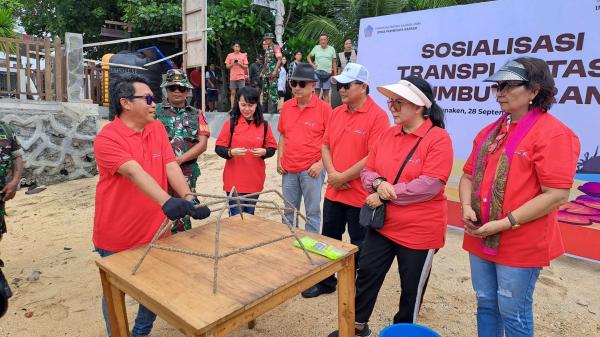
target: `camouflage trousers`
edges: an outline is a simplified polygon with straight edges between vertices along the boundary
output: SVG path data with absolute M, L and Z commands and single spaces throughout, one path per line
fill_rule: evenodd
M 192 193 L 195 193 L 196 189 L 195 189 L 198 177 L 200 176 L 200 169 L 197 163 L 193 163 L 190 168 L 182 167 L 182 170 L 187 183 Z M 183 218 L 175 221 L 171 230 L 171 233 L 174 234 L 188 230 L 192 228 L 191 224 L 191 220 L 189 216 Z M 180 196 L 172 189 L 170 185 L 168 193 L 172 196 Z
M 277 79 L 272 80 L 267 76 L 262 78 L 262 95 L 263 113 L 277 113 L 277 105 L 279 99 L 278 94 Z
M 5 214 L 6 216 L 5 207 L 5 202 L 1 200 L 0 201 L 0 240 L 2 237 L 7 231 L 7 229 L 5 221 Z

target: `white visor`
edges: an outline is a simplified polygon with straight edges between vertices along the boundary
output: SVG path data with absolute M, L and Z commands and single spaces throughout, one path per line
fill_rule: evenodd
M 382 86 L 377 87 L 377 90 L 387 97 L 393 97 L 394 94 L 404 98 L 414 104 L 418 106 L 423 106 L 427 108 L 431 107 L 432 103 L 420 89 L 410 82 L 405 80 L 401 80 L 401 81 L 395 84 L 388 85 Z

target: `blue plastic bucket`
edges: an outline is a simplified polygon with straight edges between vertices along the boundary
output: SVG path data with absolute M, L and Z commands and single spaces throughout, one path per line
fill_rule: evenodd
M 379 333 L 379 337 L 441 337 L 441 335 L 430 329 L 421 325 L 404 323 L 399 323 L 387 327 Z

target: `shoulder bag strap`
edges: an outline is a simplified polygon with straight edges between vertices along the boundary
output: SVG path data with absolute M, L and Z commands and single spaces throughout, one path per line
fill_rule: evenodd
M 404 161 L 397 174 L 392 185 L 398 184 L 397 183 L 402 172 L 405 167 L 410 159 L 413 155 L 417 148 L 420 143 L 427 134 L 433 127 L 432 125 L 427 131 L 425 135 L 417 141 L 417 142 L 411 150 Z

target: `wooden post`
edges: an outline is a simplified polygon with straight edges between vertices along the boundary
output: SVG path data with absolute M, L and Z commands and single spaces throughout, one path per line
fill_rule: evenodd
M 54 59 L 55 65 L 54 69 L 55 83 L 56 101 L 61 102 L 64 100 L 64 88 L 63 83 L 64 79 L 63 72 L 63 54 L 61 40 L 58 36 L 54 41 L 54 46 L 55 54 Z
M 126 309 L 124 298 L 125 294 L 111 284 L 105 271 L 101 270 L 100 271 L 101 280 L 109 323 L 112 337 L 129 337 L 129 330 L 127 318 Z
M 184 32 L 182 35 L 182 47 L 181 51 L 186 50 L 186 45 L 187 33 L 185 33 L 187 29 L 186 20 L 186 0 L 182 0 L 182 31 Z M 187 53 L 182 54 L 182 65 L 181 69 L 187 74 Z
M 40 46 L 39 42 L 36 41 L 35 46 L 35 51 L 36 67 L 35 71 L 36 75 L 36 82 L 35 80 L 36 91 L 39 99 L 41 100 L 43 96 L 42 97 L 43 92 L 42 85 L 42 76 L 41 72 L 39 52 L 40 52 Z
M 20 45 L 20 41 L 16 41 L 15 44 L 15 49 L 16 69 L 16 89 L 15 94 L 16 92 L 16 98 L 19 99 L 21 98 L 21 79 L 20 74 L 21 70 L 21 66 Z
M 45 91 L 45 101 L 49 101 L 53 100 L 52 85 L 52 68 L 50 56 L 51 55 L 50 46 L 50 41 L 48 38 L 44 38 L 44 49 L 45 69 L 44 73 Z
M 342 337 L 354 337 L 355 313 L 355 279 L 354 258 L 354 254 L 353 254 L 346 257 L 342 268 L 338 273 L 338 314 L 339 336 Z
M 31 88 L 30 84 L 31 80 L 31 73 L 30 52 L 30 44 L 26 42 L 25 45 L 26 61 L 26 65 L 25 69 L 26 73 L 25 80 L 26 78 L 26 92 L 27 98 L 28 100 L 31 95 Z
M 10 52 L 9 44 L 8 40 L 5 44 L 6 49 L 4 51 L 5 57 L 6 77 L 7 86 L 6 86 L 8 94 L 10 95 L 11 89 L 11 80 L 10 55 L 9 56 Z

